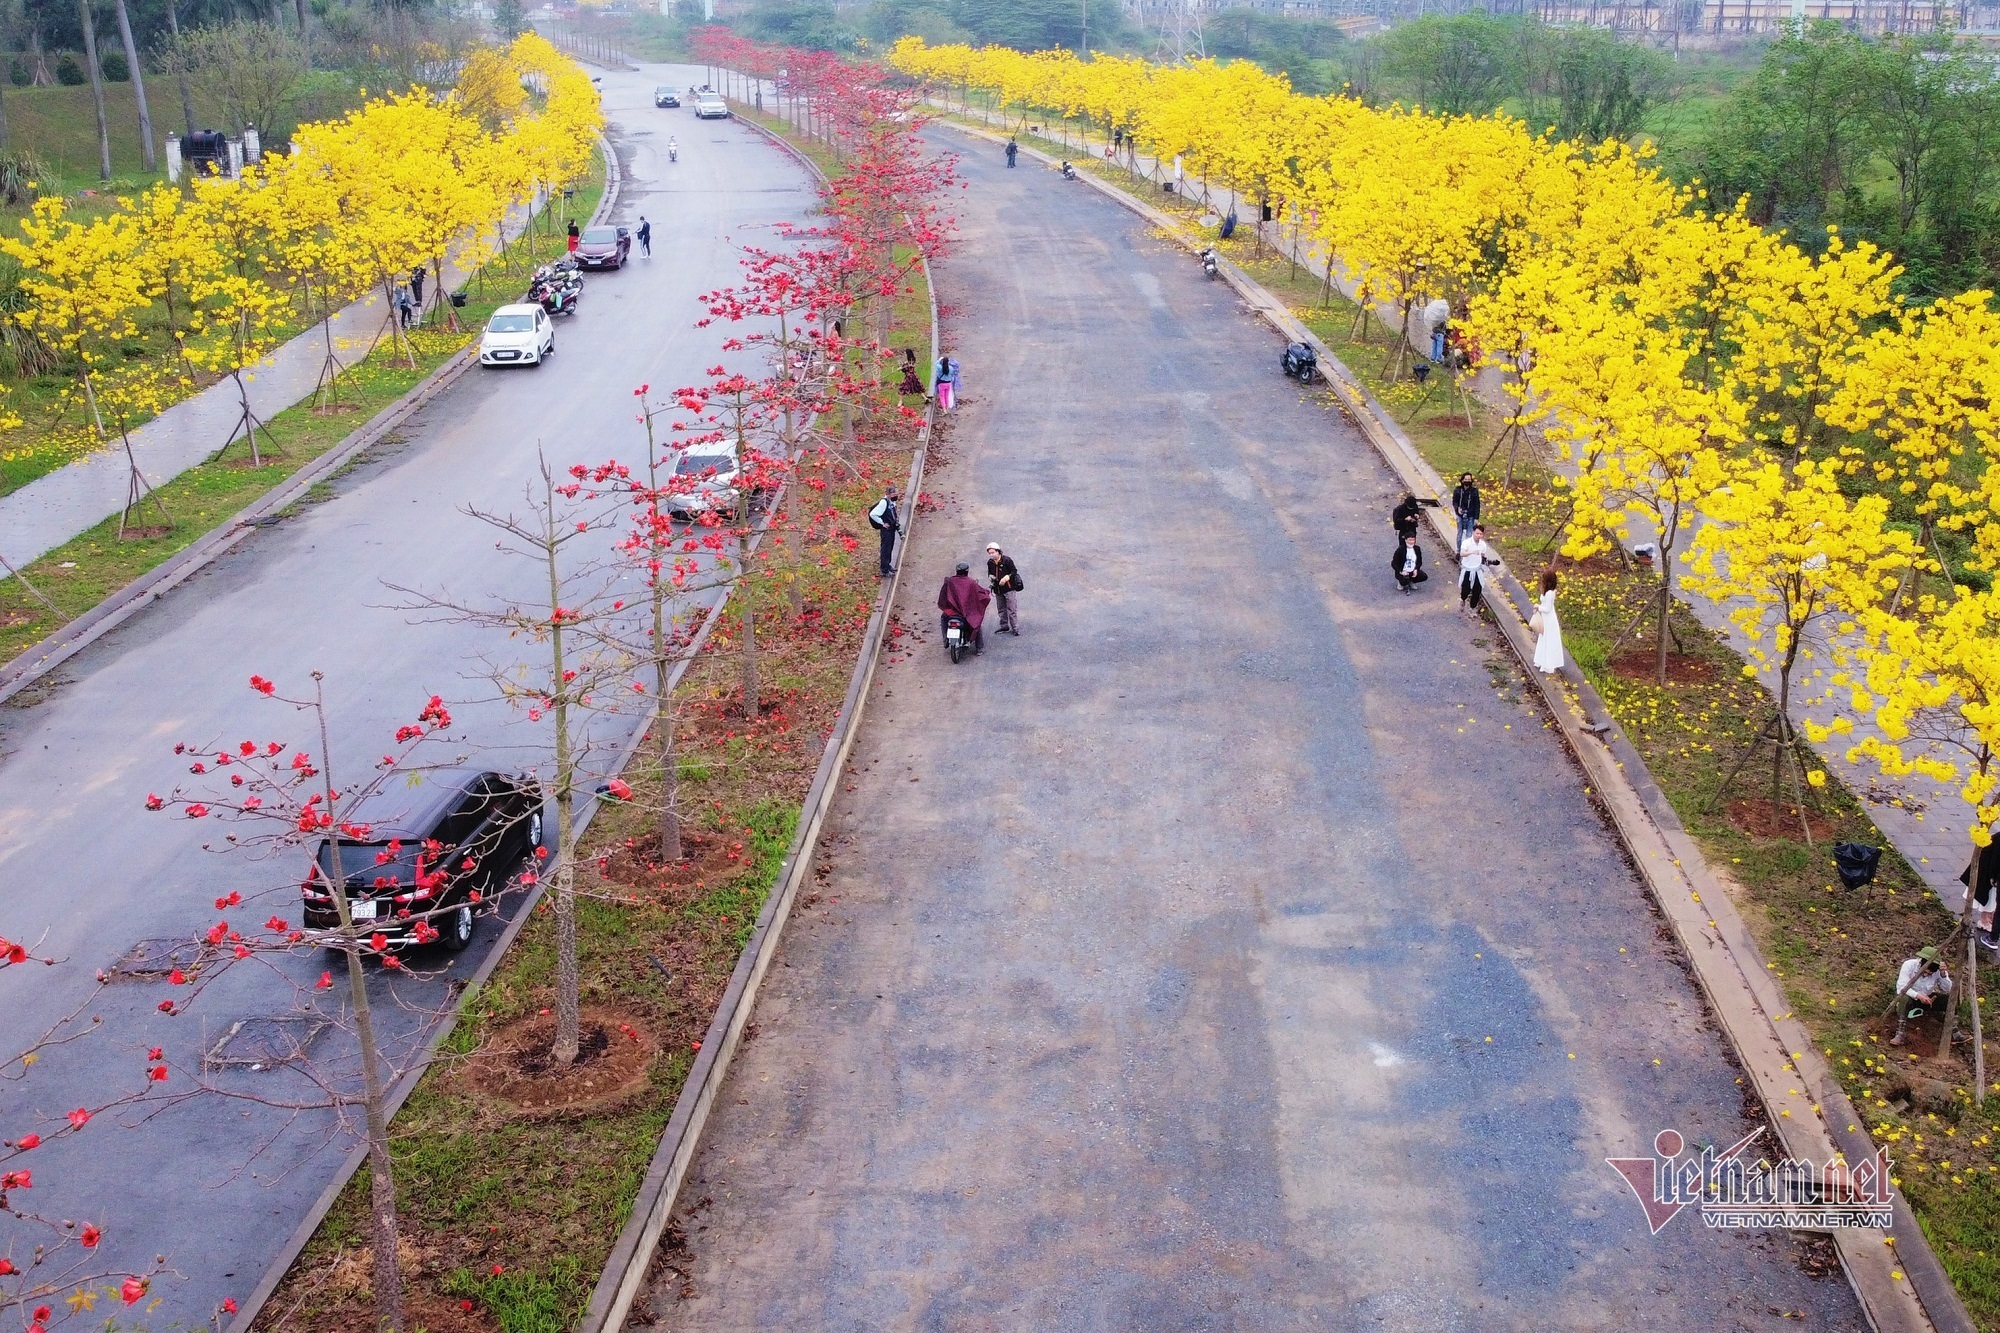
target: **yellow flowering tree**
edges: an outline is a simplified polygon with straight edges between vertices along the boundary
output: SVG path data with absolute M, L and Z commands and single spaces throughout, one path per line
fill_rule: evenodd
M 1742 459 L 1727 465 L 1720 484 L 1700 502 L 1705 521 L 1693 535 L 1683 587 L 1717 602 L 1747 641 L 1748 675 L 1767 674 L 1776 678 L 1774 713 L 1715 794 L 1717 802 L 1766 741 L 1773 748 L 1770 793 L 1774 810 L 1782 805 L 1781 785 L 1789 779 L 1809 846 L 1813 837 L 1805 815 L 1805 788 L 1822 780 L 1801 763 L 1800 734 L 1792 720 L 1796 668 L 1814 654 L 1813 634 L 1822 621 L 1835 620 L 1835 635 L 1853 635 L 1858 621 L 1882 603 L 1917 552 L 1912 537 L 1888 525 L 1889 505 L 1884 496 L 1866 495 L 1850 501 L 1838 487 L 1838 467 L 1805 459 L 1791 472 L 1772 460 Z M 1828 641 L 1837 661 L 1843 654 L 1835 641 Z M 1852 724 L 1841 717 L 1833 726 L 1844 730 Z

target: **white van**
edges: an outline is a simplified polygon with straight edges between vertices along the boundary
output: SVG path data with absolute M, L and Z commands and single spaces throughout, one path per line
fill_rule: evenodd
M 701 119 L 722 118 L 729 118 L 730 113 L 723 98 L 715 93 L 702 93 L 697 97 L 694 108 L 696 117 Z

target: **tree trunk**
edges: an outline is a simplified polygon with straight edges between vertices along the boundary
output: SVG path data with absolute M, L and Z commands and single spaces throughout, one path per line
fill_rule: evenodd
M 1669 620 L 1672 603 L 1671 581 L 1672 577 L 1671 554 L 1666 542 L 1658 542 L 1662 583 L 1658 616 L 1657 683 L 1664 687 L 1668 678 L 1668 664 Z
M 312 66 L 308 20 L 309 8 L 306 0 L 293 0 L 298 28 L 298 37 L 306 68 L 310 70 Z
M 556 985 L 556 1034 L 551 1056 L 560 1067 L 574 1063 L 580 1047 L 579 990 L 573 864 L 573 789 L 575 764 L 568 719 L 568 693 L 565 681 L 564 633 L 560 622 L 551 627 L 553 705 L 551 710 L 555 729 L 555 786 L 557 834 L 554 902 L 557 936 Z M 548 477 L 546 547 L 551 613 L 561 605 L 561 585 L 552 479 Z
M 683 858 L 682 830 L 677 807 L 678 776 L 675 728 L 676 720 L 671 691 L 670 641 L 666 586 L 656 581 L 653 603 L 653 643 L 656 709 L 653 725 L 660 785 L 660 854 L 665 863 L 677 862 Z
M 749 579 L 750 546 L 749 523 L 749 498 L 746 490 L 740 512 L 737 546 L 738 574 L 735 592 L 741 628 L 740 679 L 745 719 L 753 723 L 757 717 L 760 692 L 758 674 L 755 615 L 751 600 L 751 587 Z
M 340 923 L 340 934 L 350 942 L 345 951 L 348 987 L 362 1066 L 365 1127 L 371 1190 L 369 1233 L 374 1262 L 373 1292 L 378 1325 L 396 1333 L 403 1331 L 403 1295 L 398 1259 L 399 1228 L 392 1162 L 388 1146 L 388 1131 L 381 1057 L 374 1029 L 363 961 L 348 903 L 338 840 L 328 843 L 331 862 L 327 883 Z M 331 753 L 319 672 L 314 675 L 322 757 Z M 322 766 L 321 779 L 329 811 L 335 806 L 331 764 Z
M 133 36 L 126 0 L 114 0 L 122 47 L 127 60 L 136 100 L 139 131 L 142 143 L 142 164 L 145 171 L 151 173 L 158 170 L 149 105 L 144 83 L 140 54 Z
M 169 0 L 166 10 L 171 35 L 176 48 L 173 64 L 184 116 L 185 133 L 191 135 L 195 132 L 195 121 L 191 90 L 187 77 L 185 63 L 179 51 L 180 33 L 177 16 L 177 0 Z
M 92 89 L 100 152 L 100 179 L 109 182 L 112 172 L 110 150 L 101 70 L 90 0 L 78 0 L 79 19 L 85 44 L 90 85 Z
M 0 87 L 0 151 L 5 151 L 11 148 L 11 136 L 6 117 L 4 93 L 4 89 Z

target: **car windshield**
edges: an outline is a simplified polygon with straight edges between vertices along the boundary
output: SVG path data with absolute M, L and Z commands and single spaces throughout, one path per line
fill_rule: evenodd
M 726 455 L 701 455 L 690 454 L 681 456 L 676 469 L 677 476 L 702 476 L 712 472 L 719 475 L 733 472 L 735 468 L 734 460 Z
M 524 314 L 501 314 L 493 316 L 489 324 L 489 332 L 514 332 L 531 331 L 533 327 L 532 315 Z
M 615 228 L 608 226 L 591 227 L 584 231 L 581 238 L 582 242 L 593 244 L 609 244 L 614 242 L 616 238 Z
M 663 95 L 671 95 L 673 91 L 671 88 L 664 86 L 656 87 L 656 96 Z

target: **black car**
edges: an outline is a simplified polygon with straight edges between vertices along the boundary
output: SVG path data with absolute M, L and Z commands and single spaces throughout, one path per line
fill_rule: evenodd
M 679 96 L 673 89 L 665 86 L 656 87 L 654 98 L 656 108 L 679 108 L 682 104 Z
M 632 242 L 631 230 L 627 226 L 603 224 L 586 228 L 581 234 L 574 256 L 582 267 L 600 269 L 606 268 L 621 269 L 628 258 Z
M 363 799 L 347 816 L 347 827 L 366 826 L 365 835 L 323 839 L 315 851 L 315 867 L 302 883 L 306 929 L 331 930 L 340 924 L 328 887 L 335 877 L 336 848 L 352 921 L 399 944 L 418 942 L 417 924 L 423 921 L 447 950 L 462 950 L 471 942 L 477 904 L 495 899 L 525 859 L 544 846 L 544 797 L 533 777 L 470 769 L 429 772 L 416 787 L 396 786 Z

